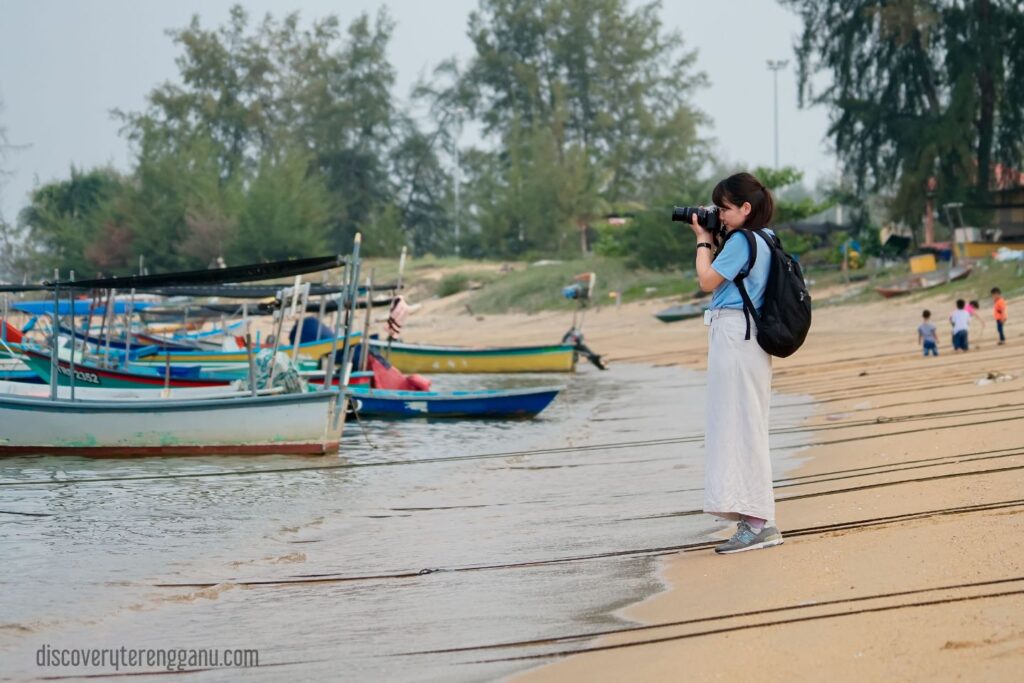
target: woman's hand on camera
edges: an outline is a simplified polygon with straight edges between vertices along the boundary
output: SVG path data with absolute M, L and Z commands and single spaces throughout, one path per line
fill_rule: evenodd
M 695 211 L 691 217 L 691 227 L 699 243 L 700 242 L 706 242 L 713 243 L 713 235 L 705 228 L 698 223 L 699 222 Z

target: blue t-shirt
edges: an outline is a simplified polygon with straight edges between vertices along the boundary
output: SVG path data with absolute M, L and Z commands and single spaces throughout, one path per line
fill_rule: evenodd
M 740 272 L 746 269 L 750 254 L 746 238 L 742 235 L 734 235 L 727 240 L 723 249 L 712 264 L 712 268 L 727 280 L 714 289 L 710 309 L 729 308 L 743 310 L 743 302 L 739 290 L 733 281 Z M 767 244 L 760 236 L 753 235 L 757 249 L 757 257 L 752 271 L 744 280 L 744 286 L 755 308 L 759 310 L 763 305 L 770 263 L 771 253 Z M 774 234 L 770 229 L 764 229 L 768 235 Z

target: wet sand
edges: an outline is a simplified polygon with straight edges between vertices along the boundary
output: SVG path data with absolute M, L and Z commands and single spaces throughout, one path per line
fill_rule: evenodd
M 659 568 L 667 590 L 618 612 L 623 627 L 652 626 L 594 638 L 480 652 L 481 657 L 535 657 L 539 667 L 519 677 L 528 681 L 772 680 L 1020 680 L 1024 659 L 1024 434 L 1024 327 L 1008 323 L 1008 344 L 997 347 L 994 322 L 988 320 L 983 335 L 973 328 L 971 352 L 954 355 L 943 324 L 953 297 L 886 301 L 843 307 L 818 307 L 808 345 L 792 358 L 775 361 L 775 391 L 812 394 L 816 402 L 811 443 L 798 470 L 777 478 L 778 524 L 787 540 L 781 548 L 717 557 L 708 547 L 666 556 Z M 703 368 L 706 351 L 705 329 L 698 319 L 667 325 L 650 317 L 669 302 L 649 302 L 589 312 L 584 328 L 588 345 L 611 360 Z M 556 342 L 572 320 L 570 313 L 476 318 L 456 313 L 456 326 L 439 302 L 425 306 L 407 325 L 407 338 L 438 343 L 466 343 L 497 344 Z M 940 333 L 940 357 L 923 359 L 915 338 L 920 311 L 930 307 Z M 563 658 L 544 656 L 553 651 L 572 651 L 596 650 Z M 1024 306 L 1020 299 L 1009 301 L 1011 312 Z M 1012 379 L 981 381 L 989 376 L 1009 375 Z

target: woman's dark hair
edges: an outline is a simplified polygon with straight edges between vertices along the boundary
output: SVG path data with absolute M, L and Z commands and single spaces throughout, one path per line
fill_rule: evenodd
M 774 212 L 774 201 L 771 193 L 756 177 L 749 173 L 743 172 L 731 176 L 719 182 L 715 187 L 712 194 L 712 200 L 716 206 L 723 207 L 725 201 L 740 208 L 744 202 L 749 202 L 751 206 L 751 212 L 744 223 L 743 228 L 759 228 L 768 226 L 771 222 Z

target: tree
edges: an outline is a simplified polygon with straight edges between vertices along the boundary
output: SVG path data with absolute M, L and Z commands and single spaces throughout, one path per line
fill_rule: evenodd
M 19 213 L 19 222 L 28 235 L 40 248 L 38 264 L 49 277 L 53 268 L 72 269 L 81 275 L 92 275 L 103 266 L 89 257 L 96 253 L 86 254 L 91 244 L 101 241 L 101 222 L 98 218 L 107 204 L 122 187 L 122 180 L 113 170 L 99 169 L 84 172 L 72 167 L 69 180 L 51 183 L 38 188 L 32 193 L 31 203 Z
M 323 240 L 299 240 L 296 244 L 321 244 L 324 248 L 347 249 L 353 234 L 399 201 L 396 180 L 403 172 L 393 151 L 408 143 L 415 147 L 418 132 L 409 121 L 400 120 L 393 98 L 394 71 L 386 55 L 394 24 L 384 10 L 373 19 L 362 14 L 344 30 L 334 15 L 302 28 L 296 13 L 276 21 L 270 14 L 253 27 L 242 6 L 234 6 L 227 25 L 213 30 L 204 28 L 196 16 L 186 28 L 168 32 L 183 51 L 177 61 L 181 82 L 163 84 L 149 93 L 146 111 L 133 113 L 118 112 L 127 135 L 137 146 L 139 167 L 159 168 L 177 157 L 190 157 L 200 147 L 213 160 L 217 178 L 224 188 L 247 186 L 280 160 L 294 158 L 296 150 L 304 149 L 310 178 L 315 175 L 331 195 Z M 192 200 L 174 200 L 180 210 L 164 216 L 169 222 L 155 234 L 179 240 L 209 221 L 193 221 L 193 228 L 186 226 L 185 206 Z M 216 216 L 222 233 L 234 220 L 241 230 L 244 218 L 231 213 L 204 212 L 204 217 Z M 262 235 L 287 242 L 288 235 Z M 287 147 L 287 157 L 277 156 Z
M 693 71 L 695 53 L 683 51 L 680 35 L 663 30 L 656 2 L 632 9 L 625 0 L 482 0 L 468 23 L 476 54 L 463 73 L 448 62 L 437 75 L 449 81 L 448 88 L 434 88 L 427 94 L 436 109 L 447 114 L 461 106 L 478 120 L 499 151 L 486 163 L 488 188 L 505 196 L 475 194 L 485 204 L 470 208 L 484 234 L 492 233 L 501 253 L 520 253 L 529 249 L 560 250 L 581 242 L 565 240 L 569 234 L 583 235 L 588 225 L 609 206 L 627 202 L 645 203 L 673 187 L 676 193 L 698 167 L 703 150 L 696 131 L 705 118 L 688 103 L 692 91 L 704 84 L 704 76 Z
M 931 0 L 783 0 L 800 13 L 805 27 L 798 48 L 801 103 L 823 104 L 831 110 L 830 136 L 842 161 L 855 180 L 859 191 L 895 187 L 894 216 L 916 222 L 924 207 L 926 181 L 933 176 L 938 179 L 938 191 L 946 201 L 972 199 L 987 204 L 993 163 L 1018 168 L 1024 154 L 1024 13 L 1024 5 L 1018 0 L 966 0 L 962 2 Z M 830 74 L 832 84 L 817 94 L 811 88 L 812 77 L 821 71 Z

